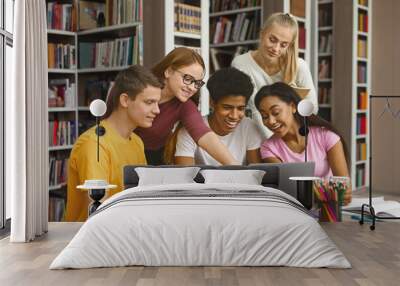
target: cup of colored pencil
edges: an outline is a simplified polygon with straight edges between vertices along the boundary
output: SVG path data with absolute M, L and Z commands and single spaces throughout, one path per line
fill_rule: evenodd
M 333 177 L 322 178 L 314 181 L 314 185 L 313 189 L 315 198 L 319 206 L 319 222 L 338 222 L 342 221 L 342 207 L 343 203 L 344 195 L 349 184 L 349 177 L 339 177 L 335 176 Z

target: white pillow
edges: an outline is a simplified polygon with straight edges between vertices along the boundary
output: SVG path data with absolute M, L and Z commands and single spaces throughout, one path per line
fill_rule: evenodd
M 194 179 L 200 169 L 199 167 L 193 167 L 171 168 L 152 168 L 138 167 L 134 169 L 138 175 L 139 179 L 138 186 L 158 185 L 173 184 L 195 183 Z
M 261 170 L 226 170 L 210 169 L 208 170 L 204 170 L 200 171 L 205 180 L 205 183 L 227 183 L 244 184 L 257 185 L 261 185 L 263 177 L 266 172 Z

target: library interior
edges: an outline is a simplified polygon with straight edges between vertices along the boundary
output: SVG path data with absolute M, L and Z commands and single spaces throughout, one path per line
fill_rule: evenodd
M 400 254 L 398 224 L 400 217 L 400 164 L 398 119 L 400 112 L 400 40 L 397 21 L 400 1 L 391 0 L 0 0 L 0 247 L 0 285 L 44 285 L 72 281 L 80 285 L 102 284 L 109 285 L 222 285 L 312 285 L 396 285 Z M 95 163 L 89 161 L 79 150 L 85 139 L 95 142 L 86 150 L 98 155 Z M 84 216 L 71 217 L 71 204 L 80 200 Z M 106 116 L 94 114 L 95 99 L 106 103 Z M 83 178 L 71 172 L 79 161 L 91 177 Z M 79 197 L 71 199 L 71 177 L 79 181 Z M 90 171 L 92 163 L 100 166 L 104 161 L 109 165 L 106 172 Z M 128 137 L 114 136 L 126 126 L 130 128 Z M 138 98 L 154 96 L 143 103 L 148 108 L 140 110 Z M 82 268 L 95 268 L 78 272 L 73 281 L 70 270 Z M 301 103 L 310 104 L 309 113 L 299 109 Z M 96 178 L 102 172 L 108 178 Z M 241 149 L 240 159 L 234 154 Z M 132 154 L 126 149 L 136 147 Z

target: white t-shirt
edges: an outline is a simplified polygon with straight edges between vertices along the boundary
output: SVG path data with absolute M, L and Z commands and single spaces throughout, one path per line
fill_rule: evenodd
M 255 122 L 249 118 L 245 117 L 232 132 L 224 136 L 217 135 L 221 141 L 221 142 L 225 144 L 235 159 L 243 164 L 247 164 L 246 159 L 246 154 L 247 150 L 254 150 L 260 148 L 263 139 L 261 134 L 259 131 Z M 206 165 L 222 165 L 212 157 L 204 150 L 196 144 L 184 127 L 178 133 L 175 156 L 194 157 L 195 164 Z M 202 117 L 208 127 L 209 126 L 208 117 Z
M 248 104 L 252 112 L 252 117 L 257 123 L 264 137 L 270 137 L 273 133 L 263 125 L 262 119 L 260 114 L 256 108 L 254 102 L 255 95 L 262 86 L 274 84 L 272 83 L 283 81 L 283 77 L 281 71 L 273 75 L 268 75 L 257 63 L 251 55 L 251 51 L 250 51 L 234 58 L 231 65 L 249 75 L 252 80 L 254 87 L 254 92 L 250 99 Z M 298 87 L 309 88 L 310 92 L 306 97 L 314 103 L 314 114 L 318 114 L 318 101 L 317 96 L 310 71 L 306 62 L 301 58 L 298 59 L 298 70 L 295 82 Z

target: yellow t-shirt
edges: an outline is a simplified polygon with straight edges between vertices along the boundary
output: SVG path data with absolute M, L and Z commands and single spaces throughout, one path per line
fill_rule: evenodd
M 94 179 L 105 179 L 108 183 L 117 185 L 117 188 L 106 191 L 106 198 L 123 190 L 123 167 L 126 165 L 135 165 L 146 164 L 143 142 L 136 134 L 132 133 L 130 139 L 126 139 L 119 135 L 105 120 L 100 123 L 106 130 L 104 135 L 100 136 L 99 147 L 99 162 L 97 162 L 97 136 L 95 132 L 95 126 L 86 131 L 77 139 L 71 152 L 68 164 L 67 208 L 65 218 L 66 221 L 86 221 L 88 214 L 88 207 L 90 200 L 87 191 L 77 189 L 76 186 L 83 184 L 85 180 Z

